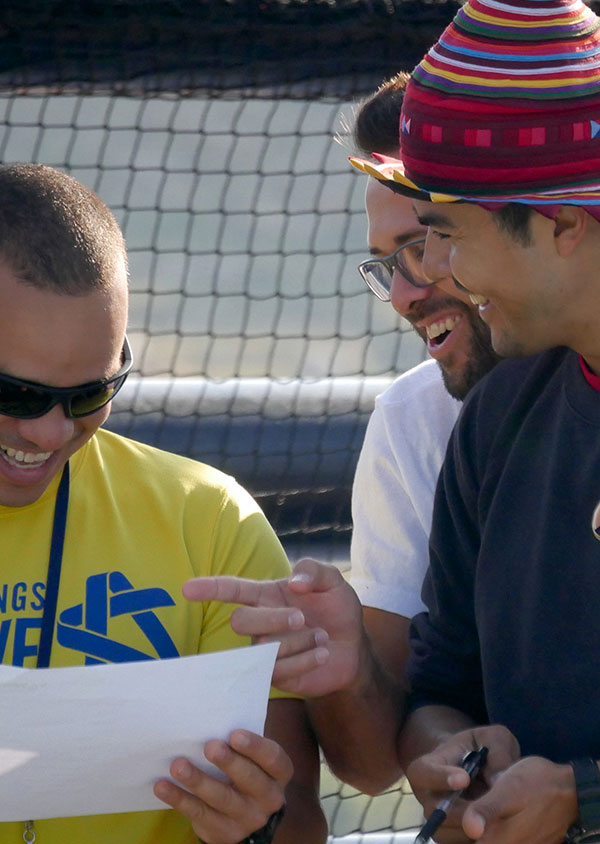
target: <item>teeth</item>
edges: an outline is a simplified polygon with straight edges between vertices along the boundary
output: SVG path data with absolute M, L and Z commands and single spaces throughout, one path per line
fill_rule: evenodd
M 483 305 L 487 303 L 488 301 L 485 297 L 475 294 L 470 293 L 469 297 L 471 301 L 474 305 Z
M 461 316 L 457 316 L 453 317 L 449 317 L 444 320 L 430 324 L 426 329 L 426 334 L 429 339 L 433 339 L 446 332 L 452 331 L 461 318 Z
M 37 453 L 31 452 L 27 452 L 4 446 L 0 444 L 1 451 L 10 459 L 13 464 L 40 464 L 46 461 L 51 456 L 52 452 Z

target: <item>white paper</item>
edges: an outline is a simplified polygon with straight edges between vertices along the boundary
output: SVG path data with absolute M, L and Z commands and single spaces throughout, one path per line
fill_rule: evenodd
M 203 755 L 203 744 L 212 737 L 226 740 L 233 729 L 240 728 L 263 734 L 269 690 L 278 644 L 270 644 L 181 658 L 102 665 L 31 670 L 0 665 L 0 822 L 168 808 L 152 794 L 152 784 L 168 775 L 169 766 L 175 757 L 184 756 L 210 774 L 223 776 Z

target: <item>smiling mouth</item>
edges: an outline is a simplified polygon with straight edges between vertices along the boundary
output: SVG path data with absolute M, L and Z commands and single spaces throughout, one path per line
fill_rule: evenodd
M 448 317 L 439 321 L 430 324 L 425 328 L 429 348 L 437 348 L 442 345 L 462 318 L 459 314 L 458 316 Z
M 6 462 L 10 465 L 18 468 L 31 469 L 38 468 L 44 464 L 51 456 L 54 452 L 31 452 L 13 448 L 0 444 L 0 453 Z

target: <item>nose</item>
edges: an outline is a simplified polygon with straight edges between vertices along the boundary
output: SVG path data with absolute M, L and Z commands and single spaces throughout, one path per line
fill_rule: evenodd
M 407 281 L 401 273 L 395 269 L 393 273 L 390 294 L 391 303 L 396 312 L 403 316 L 408 316 L 414 303 L 430 298 L 435 290 L 435 284 L 424 287 L 417 287 Z
M 448 242 L 440 239 L 429 232 L 426 237 L 424 254 L 422 261 L 422 267 L 424 275 L 434 284 L 443 283 L 448 283 L 453 284 L 450 263 L 450 250 Z
M 432 282 L 432 286 L 444 293 L 471 305 L 466 288 L 459 288 L 452 274 L 450 263 L 450 248 L 448 242 L 429 233 L 426 239 L 425 249 L 422 261 L 422 269 L 424 276 Z
M 41 452 L 55 451 L 62 447 L 71 440 L 74 434 L 76 420 L 66 417 L 62 406 L 58 404 L 43 416 L 32 419 L 23 419 L 18 421 L 18 432 L 21 437 Z

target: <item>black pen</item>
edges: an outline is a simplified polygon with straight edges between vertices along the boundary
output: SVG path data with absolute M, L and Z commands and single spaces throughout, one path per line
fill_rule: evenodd
M 452 792 L 445 798 L 440 801 L 429 818 L 421 829 L 416 838 L 414 844 L 426 844 L 443 823 L 446 819 L 448 811 L 455 801 L 466 789 L 465 788 Z M 488 752 L 488 747 L 482 746 L 477 750 L 473 750 L 466 753 L 460 763 L 460 767 L 468 772 L 471 782 L 485 763 Z

